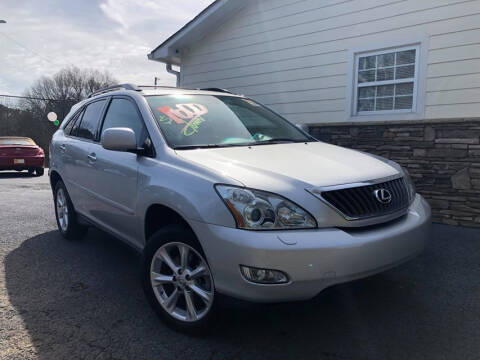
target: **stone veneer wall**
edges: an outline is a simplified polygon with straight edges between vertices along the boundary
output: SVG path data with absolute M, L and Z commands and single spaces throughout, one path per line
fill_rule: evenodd
M 380 155 L 396 161 L 407 168 L 415 183 L 418 192 L 428 200 L 432 208 L 433 221 L 446 224 L 476 227 L 480 227 L 480 119 L 467 120 L 460 119 L 448 121 L 432 121 L 399 123 L 328 125 L 310 125 L 310 133 L 319 140 Z

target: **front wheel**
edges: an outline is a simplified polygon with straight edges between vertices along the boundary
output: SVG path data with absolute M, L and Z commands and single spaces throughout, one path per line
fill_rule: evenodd
M 213 320 L 216 309 L 214 284 L 212 274 L 201 248 L 193 233 L 181 226 L 173 225 L 164 228 L 156 232 L 151 238 L 145 250 L 142 263 L 142 274 L 144 287 L 148 300 L 159 315 L 168 325 L 176 330 L 199 334 L 206 330 L 208 326 Z
M 77 216 L 64 183 L 61 180 L 55 185 L 54 196 L 55 211 L 58 229 L 63 237 L 70 240 L 78 239 L 84 236 L 88 228 L 78 223 Z

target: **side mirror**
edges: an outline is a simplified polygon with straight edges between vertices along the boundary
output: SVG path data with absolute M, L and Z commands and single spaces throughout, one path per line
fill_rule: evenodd
M 101 138 L 101 143 L 102 147 L 108 150 L 128 152 L 137 152 L 137 145 L 135 132 L 129 128 L 120 128 L 110 128 L 103 131 Z

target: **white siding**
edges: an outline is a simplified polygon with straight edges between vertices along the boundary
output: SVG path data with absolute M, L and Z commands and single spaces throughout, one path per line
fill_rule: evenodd
M 295 122 L 342 122 L 345 118 L 346 94 L 349 50 L 354 48 L 373 47 L 377 44 L 396 43 L 406 38 L 412 39 L 428 37 L 427 78 L 425 108 L 425 118 L 465 117 L 480 116 L 480 106 L 480 0 L 270 0 L 252 0 L 249 5 L 193 47 L 184 52 L 182 67 L 182 87 L 223 87 L 259 100 Z

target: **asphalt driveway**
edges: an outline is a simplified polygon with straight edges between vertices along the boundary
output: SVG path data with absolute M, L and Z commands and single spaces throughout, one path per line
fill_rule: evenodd
M 327 289 L 316 298 L 307 302 L 276 305 L 254 305 L 230 302 L 221 321 L 208 337 L 194 338 L 173 332 L 163 325 L 147 304 L 138 280 L 138 255 L 111 237 L 97 230 L 90 230 L 86 239 L 79 242 L 69 242 L 62 239 L 56 230 L 53 206 L 47 176 L 36 178 L 0 173 L 0 359 L 284 359 L 480 359 L 480 230 L 435 225 L 429 246 L 425 253 L 405 265 L 376 276 Z

